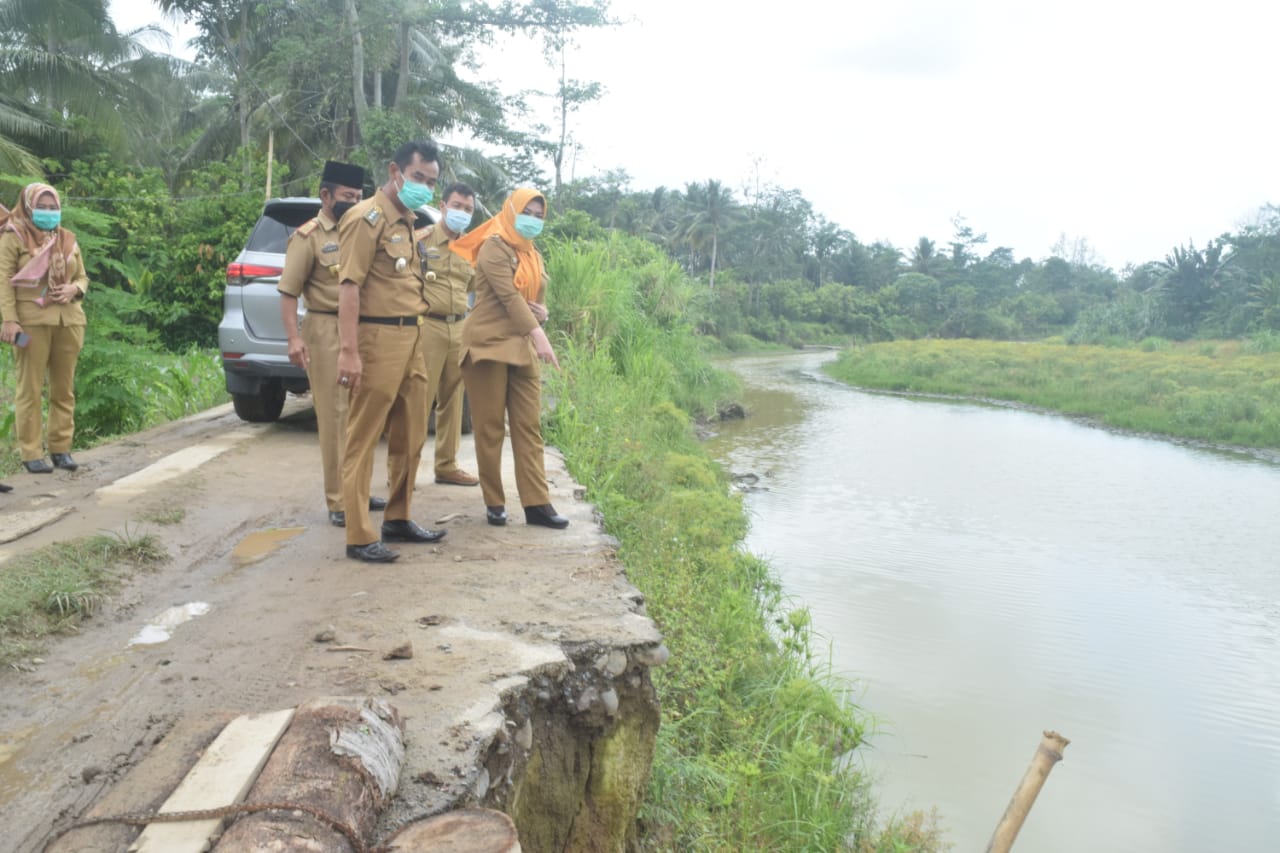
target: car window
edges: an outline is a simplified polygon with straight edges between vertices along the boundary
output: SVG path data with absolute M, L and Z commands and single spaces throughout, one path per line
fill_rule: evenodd
M 318 204 L 315 209 L 311 209 L 294 205 L 281 205 L 269 208 L 259 219 L 249 237 L 245 248 L 250 251 L 277 253 L 285 253 L 289 235 L 300 225 L 317 214 Z
M 288 238 L 293 229 L 280 222 L 265 216 L 260 218 L 250 235 L 245 248 L 251 251 L 285 253 Z

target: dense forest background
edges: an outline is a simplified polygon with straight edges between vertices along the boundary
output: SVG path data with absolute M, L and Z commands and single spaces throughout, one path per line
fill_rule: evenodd
M 535 184 L 551 197 L 554 237 L 580 240 L 619 230 L 655 242 L 702 285 L 693 306 L 695 328 L 735 349 L 759 340 L 788 344 L 949 337 L 1023 340 L 1059 336 L 1071 343 L 1117 343 L 1152 338 L 1246 338 L 1270 348 L 1280 332 L 1280 208 L 1264 207 L 1248 227 L 1171 248 L 1164 257 L 1116 271 L 1101 264 L 1085 238 L 1062 239 L 1047 258 L 1018 258 L 958 215 L 952 235 L 922 235 L 913 247 L 866 242 L 827 219 L 797 190 L 767 185 L 735 186 L 728 176 L 650 189 L 633 189 L 625 170 L 569 182 L 562 177 L 576 110 L 607 95 L 602 83 L 570 78 L 574 33 L 614 25 L 606 2 L 464 3 L 456 0 L 157 0 L 156 8 L 197 28 L 195 61 L 172 56 L 160 30 L 118 31 L 103 0 L 2 0 L 0 7 L 0 200 L 10 204 L 25 181 L 47 177 L 64 193 L 67 223 L 79 233 L 95 284 L 92 299 L 97 338 L 177 352 L 214 346 L 226 266 L 237 254 L 267 195 L 314 195 L 321 163 L 329 157 L 363 163 L 380 182 L 389 153 L 403 139 L 426 136 L 475 140 L 472 147 L 446 146 L 445 177 L 467 180 L 491 208 L 516 184 Z M 533 40 L 560 81 L 555 91 L 510 93 L 484 80 L 479 51 L 512 34 Z

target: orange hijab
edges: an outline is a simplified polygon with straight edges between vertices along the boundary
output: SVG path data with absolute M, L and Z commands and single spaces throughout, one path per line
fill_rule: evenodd
M 47 272 L 49 285 L 66 283 L 66 263 L 75 251 L 76 241 L 73 233 L 61 227 L 49 232 L 43 231 L 35 226 L 32 220 L 32 212 L 40 196 L 46 193 L 51 194 L 61 207 L 61 202 L 57 192 L 52 186 L 42 183 L 33 183 L 26 186 L 19 195 L 17 207 L 3 219 L 0 229 L 14 232 L 33 258 L 11 278 L 11 284 L 16 287 L 32 287 L 38 285 Z
M 450 249 L 474 265 L 481 245 L 491 236 L 496 234 L 515 250 L 517 257 L 517 267 L 513 276 L 513 284 L 528 303 L 536 300 L 544 277 L 543 259 L 532 241 L 519 234 L 515 227 L 516 216 L 533 200 L 541 200 L 546 208 L 546 198 L 535 189 L 525 187 L 514 190 L 497 214 L 467 234 L 449 243 Z

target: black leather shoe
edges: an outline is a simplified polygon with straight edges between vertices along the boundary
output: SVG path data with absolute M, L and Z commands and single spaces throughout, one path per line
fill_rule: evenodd
M 78 469 L 78 463 L 75 462 L 70 453 L 51 453 L 51 457 L 54 467 L 70 471 L 74 471 Z
M 410 520 L 396 520 L 392 521 L 384 521 L 381 527 L 381 533 L 384 540 L 422 543 L 430 543 L 438 541 L 446 535 L 447 531 L 426 529 Z
M 551 504 L 531 506 L 524 508 L 527 525 L 535 525 L 544 526 L 556 529 L 565 529 L 569 524 L 569 520 L 565 517 L 558 514 Z
M 370 511 L 381 511 L 385 509 L 387 505 L 387 500 L 379 497 L 370 497 L 368 506 Z
M 337 527 L 345 527 L 345 511 L 329 511 L 328 516 L 330 524 Z
M 346 553 L 348 557 L 366 562 L 381 563 L 393 562 L 400 557 L 398 553 L 389 549 L 379 540 L 365 545 L 346 545 Z
M 503 505 L 486 506 L 486 517 L 488 524 L 496 526 L 505 526 L 508 520 L 508 515 Z
M 46 459 L 40 459 L 25 461 L 22 463 L 25 469 L 28 473 L 39 474 L 47 474 L 52 473 L 54 469 Z
M 6 484 L 0 483 L 0 493 L 5 493 L 10 492 L 14 489 Z

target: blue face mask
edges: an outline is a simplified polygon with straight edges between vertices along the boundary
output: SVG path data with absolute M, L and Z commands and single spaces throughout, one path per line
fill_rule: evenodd
M 403 184 L 397 195 L 402 204 L 411 210 L 419 208 L 430 204 L 434 196 L 432 188 L 425 184 L 410 181 L 403 177 Z
M 544 223 L 542 219 L 528 214 L 518 214 L 515 219 L 515 228 L 521 235 L 527 239 L 532 239 L 538 237 L 542 231 Z
M 61 210 L 47 210 L 37 209 L 32 212 L 32 222 L 38 229 L 46 231 L 54 231 L 60 224 L 61 214 Z
M 445 210 L 445 223 L 448 229 L 454 233 L 459 234 L 463 233 L 470 225 L 473 217 L 472 213 L 458 209 L 450 208 Z

